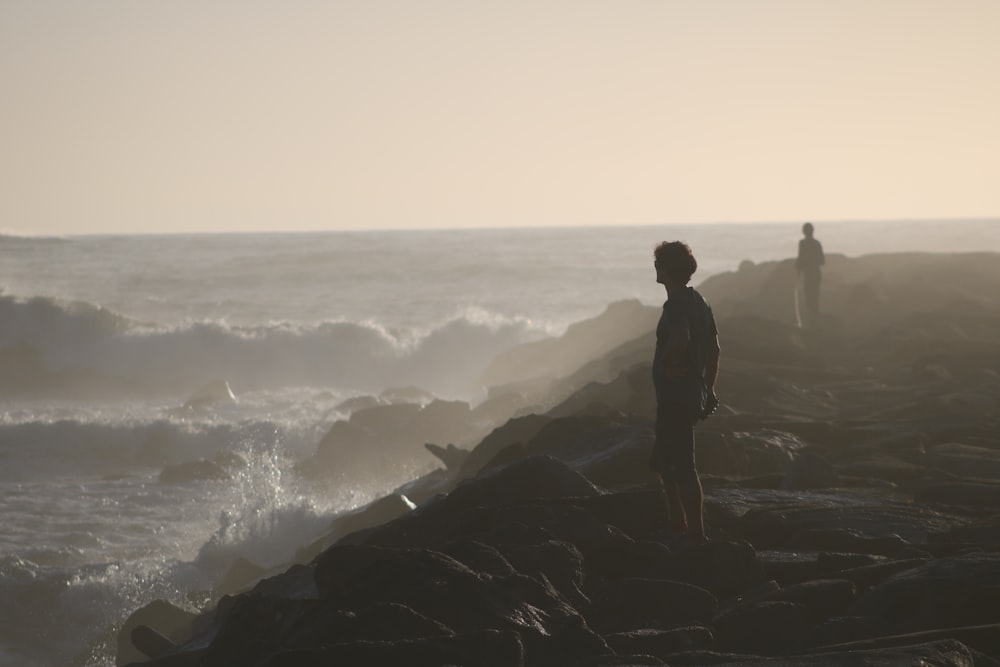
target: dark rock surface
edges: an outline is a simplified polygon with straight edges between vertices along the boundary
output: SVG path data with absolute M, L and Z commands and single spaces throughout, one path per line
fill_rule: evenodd
M 540 383 L 516 370 L 546 362 L 558 343 L 529 346 L 490 368 L 503 381 L 532 380 L 496 393 L 510 419 L 467 442 L 454 436 L 476 420 L 465 404 L 362 405 L 352 418 L 334 425 L 316 454 L 335 469 L 365 447 L 411 448 L 429 458 L 425 443 L 437 443 L 446 468 L 419 478 L 369 506 L 337 520 L 326 537 L 299 550 L 298 562 L 208 606 L 178 632 L 141 609 L 130 621 L 171 637 L 176 645 L 149 665 L 325 665 L 329 664 L 496 665 L 964 666 L 996 665 L 1000 649 L 1000 454 L 1000 313 L 982 279 L 1000 272 L 971 258 L 831 258 L 823 281 L 826 319 L 820 332 L 793 328 L 787 288 L 794 274 L 789 261 L 747 266 L 703 284 L 721 322 L 723 361 L 718 387 L 724 406 L 698 429 L 698 462 L 703 475 L 709 544 L 693 546 L 665 530 L 665 500 L 645 467 L 652 441 L 651 333 L 645 329 L 614 345 L 607 320 L 568 333 L 567 342 L 592 334 L 603 357 L 560 365 Z M 613 311 L 633 325 L 650 314 L 632 305 Z

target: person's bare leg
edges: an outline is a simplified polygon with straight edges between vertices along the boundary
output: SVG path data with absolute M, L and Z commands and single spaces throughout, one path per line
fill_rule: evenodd
M 690 540 L 696 544 L 706 543 L 708 539 L 705 533 L 703 510 L 704 498 L 703 489 L 699 478 L 696 474 L 695 477 L 678 485 L 678 495 L 687 517 L 691 522 L 687 533 Z
M 686 532 L 688 528 L 684 504 L 679 486 L 676 482 L 664 479 L 660 476 L 661 484 L 666 500 L 669 524 L 672 531 L 680 533 Z

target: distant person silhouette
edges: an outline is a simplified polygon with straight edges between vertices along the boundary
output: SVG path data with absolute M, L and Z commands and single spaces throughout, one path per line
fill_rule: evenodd
M 649 468 L 659 475 L 667 501 L 671 531 L 684 535 L 694 544 L 707 542 L 703 516 L 703 491 L 695 465 L 695 424 L 712 413 L 719 406 L 714 389 L 718 372 L 720 352 L 717 328 L 711 308 L 700 294 L 687 284 L 698 266 L 689 246 L 679 241 L 659 243 L 654 252 L 656 280 L 666 288 L 667 298 L 656 331 L 656 345 L 652 368 L 657 405 L 654 447 Z
M 805 301 L 805 312 L 799 316 L 799 327 L 811 328 L 819 325 L 819 291 L 821 280 L 821 267 L 825 262 L 824 252 L 821 243 L 814 236 L 814 226 L 807 221 L 802 228 L 804 238 L 799 241 L 798 254 L 795 265 L 800 277 Z

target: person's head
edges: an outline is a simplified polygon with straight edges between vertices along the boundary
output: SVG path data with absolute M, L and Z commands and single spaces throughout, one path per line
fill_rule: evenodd
M 814 227 L 812 223 L 807 222 L 803 225 L 802 230 L 803 234 L 808 238 L 812 237 L 814 233 Z
M 686 285 L 697 268 L 697 262 L 689 246 L 679 241 L 663 242 L 657 245 L 654 251 L 655 266 L 657 274 L 657 282 L 665 284 L 667 280 L 680 285 Z

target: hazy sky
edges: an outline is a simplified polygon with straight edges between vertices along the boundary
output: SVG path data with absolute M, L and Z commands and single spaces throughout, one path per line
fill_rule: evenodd
M 493 226 L 998 216 L 1000 207 L 1000 0 L 0 0 L 0 230 L 34 234 L 243 230 Z

